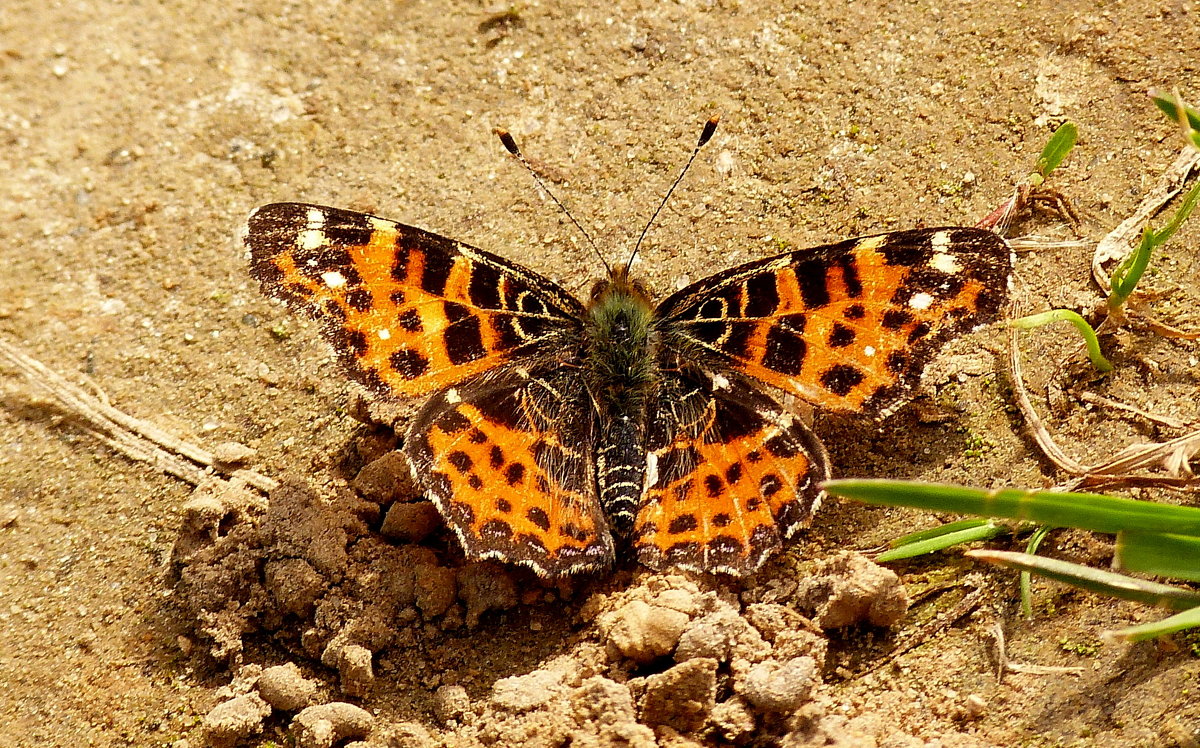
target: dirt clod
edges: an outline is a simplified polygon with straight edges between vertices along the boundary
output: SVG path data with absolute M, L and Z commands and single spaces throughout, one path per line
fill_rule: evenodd
M 415 570 L 416 605 L 427 619 L 445 614 L 454 602 L 457 592 L 456 574 L 454 569 L 432 565 L 420 565 Z
M 642 709 L 642 718 L 645 723 L 656 725 L 667 725 L 683 732 L 691 732 L 697 730 L 705 723 L 715 704 L 715 697 L 717 660 L 710 658 L 695 658 L 647 678 Z
M 792 712 L 807 700 L 817 681 L 817 663 L 812 657 L 799 657 L 782 662 L 769 660 L 751 665 L 744 673 L 735 674 L 735 688 L 752 705 L 764 711 L 774 713 Z
M 265 668 L 257 680 L 257 691 L 264 701 L 277 710 L 288 712 L 298 711 L 311 703 L 317 691 L 317 683 L 304 677 L 295 663 L 287 663 L 283 665 Z
M 670 653 L 676 646 L 689 620 L 688 614 L 673 609 L 650 605 L 642 600 L 632 600 L 617 610 L 600 617 L 599 625 L 608 642 L 620 655 L 638 662 L 647 662 Z
M 379 504 L 384 504 L 395 501 L 406 501 L 415 495 L 412 485 L 409 463 L 401 452 L 391 451 L 366 464 L 355 477 L 351 487 L 365 498 Z
M 436 508 L 431 502 L 424 501 L 411 503 L 395 503 L 387 511 L 380 531 L 384 536 L 405 542 L 419 542 L 424 539 L 441 525 L 442 520 Z
M 202 733 L 209 745 L 218 748 L 235 745 L 240 741 L 258 733 L 262 730 L 263 722 L 271 713 L 271 706 L 257 694 L 251 693 L 237 696 L 214 707 L 204 718 L 202 724 Z
M 444 685 L 437 689 L 434 696 L 434 714 L 440 724 L 445 727 L 462 720 L 471 708 L 471 703 L 466 689 L 459 685 Z
M 902 619 L 908 608 L 907 594 L 896 573 L 877 564 L 857 553 L 843 552 L 817 563 L 817 572 L 801 581 L 796 595 L 800 607 L 814 610 L 813 621 L 822 629 L 839 628 L 863 621 L 878 626 L 893 626 Z
M 369 712 L 352 704 L 341 702 L 332 702 L 305 708 L 292 721 L 291 730 L 299 748 L 331 748 L 338 742 L 351 738 L 366 738 L 370 734 L 374 719 Z
M 492 562 L 485 562 L 466 565 L 458 573 L 458 595 L 466 605 L 466 623 L 471 628 L 478 626 L 480 617 L 489 610 L 507 610 L 517 604 L 516 586 L 508 568 Z
M 541 707 L 564 690 L 562 672 L 549 670 L 538 670 L 523 676 L 515 676 L 497 681 L 493 686 L 490 703 L 501 709 L 512 712 L 525 712 Z
M 315 602 L 326 586 L 325 580 L 306 560 L 296 558 L 267 562 L 264 571 L 266 585 L 279 608 L 284 612 L 303 617 L 310 615 Z

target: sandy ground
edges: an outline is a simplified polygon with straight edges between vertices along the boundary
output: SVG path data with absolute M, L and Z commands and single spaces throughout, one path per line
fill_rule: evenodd
M 1082 233 L 1093 242 L 1124 218 L 1173 157 L 1179 140 L 1143 95 L 1156 86 L 1197 95 L 1200 26 L 1193 3 L 813 3 L 810 7 L 731 0 L 671 3 L 209 2 L 127 3 L 5 1 L 0 21 L 0 335 L 56 370 L 100 389 L 121 409 L 206 446 L 234 440 L 257 449 L 256 469 L 298 485 L 271 516 L 260 499 L 219 497 L 235 526 L 197 541 L 206 557 L 173 555 L 193 488 L 118 455 L 63 419 L 6 367 L 0 377 L 0 746 L 204 745 L 204 715 L 233 696 L 251 696 L 258 669 L 293 661 L 318 689 L 314 702 L 351 701 L 374 715 L 373 745 L 517 743 L 545 727 L 548 744 L 760 744 L 896 746 L 1196 745 L 1200 711 L 1190 693 L 1200 669 L 1187 638 L 1133 646 L 1099 642 L 1097 632 L 1161 614 L 1039 584 L 1036 620 L 1019 618 L 1011 575 L 970 575 L 971 565 L 948 559 L 898 566 L 916 605 L 896 628 L 859 624 L 797 645 L 776 624 L 805 609 L 804 577 L 840 548 L 869 548 L 933 518 L 833 503 L 799 544 L 743 588 L 625 568 L 610 578 L 553 588 L 524 573 L 463 568 L 444 532 L 435 531 L 407 562 L 371 533 L 383 509 L 355 497 L 346 484 L 387 446 L 387 434 L 349 417 L 357 398 L 313 328 L 259 295 L 236 237 L 249 210 L 268 201 L 297 200 L 368 210 L 502 253 L 580 291 L 600 270 L 583 241 L 500 149 L 491 129 L 507 127 L 611 258 L 623 257 L 711 114 L 723 123 L 654 230 L 638 269 L 660 293 L 788 243 L 800 246 L 897 228 L 972 223 L 997 204 L 1029 169 L 1053 127 L 1067 118 L 1080 124 L 1081 144 L 1055 180 L 1084 214 Z M 927 378 L 925 405 L 950 415 L 933 423 L 911 407 L 882 426 L 818 421 L 841 475 L 882 475 L 999 485 L 1052 485 L 1058 478 L 1022 433 L 1002 371 L 1003 334 L 989 330 L 953 345 Z M 1155 412 L 1197 419 L 1197 347 L 1131 332 L 1108 341 L 1119 372 L 1101 382 L 1051 365 L 1076 354 L 1067 332 L 1047 331 L 1030 342 L 1031 380 L 1064 380 Z M 283 559 L 279 537 L 253 534 L 282 521 L 279 507 L 342 522 L 342 553 L 312 589 L 349 601 L 339 613 L 273 595 L 266 565 Z M 739 646 L 691 659 L 623 650 L 614 628 L 633 601 L 677 611 L 682 630 L 711 615 L 749 623 Z M 1091 308 L 1090 245 L 1020 255 L 1017 294 L 1033 308 Z M 1123 445 L 1177 434 L 1065 396 L 1048 417 L 1080 461 L 1096 461 Z M 373 645 L 321 661 L 375 588 L 352 576 L 379 560 L 436 575 L 394 593 L 399 617 L 378 621 Z M 1154 266 L 1155 313 L 1181 324 L 1197 324 L 1197 230 L 1186 229 Z M 971 614 L 890 664 L 886 653 L 980 584 L 986 592 Z M 997 678 L 987 629 L 1002 623 L 1013 659 L 1082 671 Z M 811 686 L 782 708 L 754 694 L 748 669 L 755 664 Z M 334 741 L 289 725 L 292 712 L 277 708 L 247 745 Z M 1063 534 L 1049 551 L 1103 565 L 1110 550 L 1102 541 Z M 703 713 L 706 687 L 723 707 L 700 721 L 662 707 L 695 690 Z M 1044 216 L 1017 229 L 1071 239 L 1062 221 Z M 186 572 L 217 569 L 213 588 Z

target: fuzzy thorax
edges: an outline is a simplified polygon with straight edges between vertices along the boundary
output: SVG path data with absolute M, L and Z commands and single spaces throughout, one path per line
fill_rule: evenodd
M 634 416 L 643 407 L 657 377 L 656 357 L 657 335 L 652 324 L 653 308 L 648 294 L 640 283 L 630 280 L 623 268 L 613 269 L 609 278 L 598 282 L 593 289 L 586 319 L 587 355 L 590 365 L 585 368 L 593 379 L 589 384 L 598 404 L 613 416 Z

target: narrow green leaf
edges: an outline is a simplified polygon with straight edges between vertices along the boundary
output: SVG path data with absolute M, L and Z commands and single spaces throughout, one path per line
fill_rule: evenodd
M 1200 538 L 1164 533 L 1130 532 L 1118 533 L 1114 567 L 1126 570 L 1195 581 L 1200 581 Z
M 1123 639 L 1130 641 L 1142 641 L 1200 626 L 1200 607 L 1194 607 L 1161 620 L 1106 633 L 1104 636 Z
M 1078 133 L 1078 127 L 1073 122 L 1064 122 L 1055 131 L 1041 153 L 1035 168 L 1036 173 L 1045 178 L 1060 165 L 1076 144 Z
M 1071 310 L 1063 309 L 1057 309 L 1011 320 L 1008 324 L 1019 329 L 1032 329 L 1055 322 L 1062 321 L 1070 322 L 1074 326 L 1084 339 L 1092 365 L 1100 372 L 1111 372 L 1114 367 L 1102 354 L 1097 336 L 1092 327 L 1077 313 Z
M 893 548 L 937 537 L 962 530 L 992 524 L 992 520 L 983 518 L 970 518 L 947 523 L 923 530 L 904 535 L 889 541 L 889 546 Z
M 1200 198 L 1200 181 L 1197 181 L 1183 199 L 1170 220 L 1162 229 L 1154 230 L 1148 226 L 1144 228 L 1138 247 L 1117 266 L 1110 279 L 1111 292 L 1107 301 L 1110 308 L 1119 308 L 1134 291 L 1150 260 L 1151 254 L 1154 249 L 1165 244 L 1191 214 Z
M 1146 226 L 1143 231 L 1139 244 L 1114 270 L 1110 279 L 1110 294 L 1107 302 L 1110 308 L 1120 308 L 1134 291 L 1148 264 L 1153 250 L 1158 244 L 1155 233 L 1150 227 Z
M 1027 619 L 1033 619 L 1032 602 L 1031 571 L 1025 570 L 1020 573 L 1020 593 L 1022 612 Z M 1032 534 L 1027 543 L 1025 552 L 1030 555 L 1034 555 L 1041 543 L 1048 534 L 1052 528 L 1045 526 L 1041 526 Z
M 1200 182 L 1197 182 L 1183 199 L 1171 220 L 1166 226 L 1154 232 L 1154 239 L 1157 245 L 1164 244 L 1191 214 L 1200 196 Z
M 1180 535 L 1200 536 L 1200 508 L 1165 504 L 1092 494 L 1006 489 L 992 490 L 939 484 L 873 479 L 841 479 L 824 482 L 823 487 L 831 495 L 887 506 L 906 506 L 936 511 L 1020 520 L 1057 527 L 1071 527 L 1115 534 L 1124 531 L 1168 532 Z
M 986 550 L 967 551 L 966 556 L 1014 569 L 1025 570 L 1083 589 L 1113 597 L 1182 610 L 1200 605 L 1200 593 L 1185 589 L 1142 580 L 1116 573 L 1046 557 L 1013 552 Z
M 1008 532 L 1008 528 L 998 524 L 986 522 L 981 525 L 946 533 L 898 546 L 875 557 L 876 562 L 886 562 L 909 558 L 935 552 L 959 544 L 990 539 Z
M 1191 131 L 1200 131 L 1200 111 L 1185 104 L 1181 107 L 1180 103 L 1174 95 L 1153 93 L 1151 97 L 1156 106 L 1173 122 L 1180 123 L 1185 117 Z

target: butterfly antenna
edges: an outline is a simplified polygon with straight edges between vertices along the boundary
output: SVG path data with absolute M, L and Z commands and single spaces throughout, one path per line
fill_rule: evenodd
M 699 152 L 709 141 L 715 133 L 719 119 L 719 114 L 708 120 L 705 124 L 696 146 L 688 160 L 674 182 L 669 189 L 641 233 L 625 266 L 626 274 L 631 267 L 640 247 L 648 232 L 675 189 L 683 179 Z
M 508 131 L 498 128 L 493 130 L 509 153 L 513 155 L 528 172 L 538 185 L 567 217 L 584 237 L 592 248 L 607 272 L 611 272 L 611 268 L 590 235 L 574 217 L 565 206 L 549 188 L 523 155 L 514 139 Z

